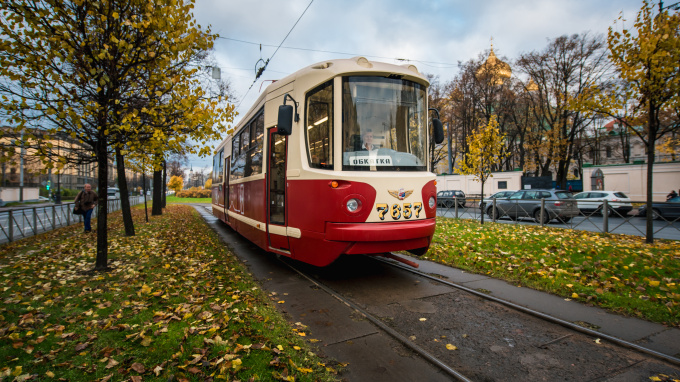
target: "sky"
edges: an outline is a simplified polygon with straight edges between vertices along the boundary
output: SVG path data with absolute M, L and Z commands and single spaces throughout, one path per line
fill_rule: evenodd
M 214 47 L 214 55 L 223 80 L 229 81 L 238 113 L 244 115 L 267 85 L 306 66 L 325 60 L 363 56 L 370 60 L 397 64 L 412 63 L 421 73 L 437 75 L 441 83 L 450 82 L 458 72 L 458 64 L 475 58 L 489 50 L 492 40 L 495 54 L 510 63 L 522 54 L 545 49 L 549 40 L 560 36 L 581 33 L 606 34 L 609 27 L 621 30 L 620 16 L 627 20 L 624 25 L 631 26 L 642 4 L 640 0 L 421 0 L 195 0 L 194 17 L 203 28 L 208 27 L 220 36 Z M 201 158 L 189 156 L 191 167 L 211 170 L 213 157 Z M 259 59 L 270 61 L 262 76 L 254 83 Z M 236 115 L 235 124 L 242 116 Z

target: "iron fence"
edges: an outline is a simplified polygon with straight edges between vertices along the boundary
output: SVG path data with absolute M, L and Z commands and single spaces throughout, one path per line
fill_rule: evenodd
M 56 205 L 48 205 L 8 209 L 0 212 L 0 243 L 8 242 L 27 237 L 32 236 L 83 221 L 82 215 L 73 215 L 74 202 Z M 107 208 L 109 212 L 114 212 L 122 208 L 120 199 L 107 200 Z M 143 196 L 134 196 L 129 198 L 131 206 L 143 203 Z M 93 218 L 97 216 L 98 209 L 97 207 L 93 213 Z
M 580 209 L 561 215 L 553 207 L 555 200 L 533 200 L 531 207 L 527 207 L 524 199 L 493 199 L 482 204 L 482 199 L 468 197 L 462 206 L 457 203 L 452 203 L 447 206 L 439 206 L 437 215 L 445 217 L 480 220 L 484 213 L 484 220 L 509 224 L 521 224 L 549 226 L 595 232 L 646 236 L 646 212 L 640 213 L 640 208 L 646 208 L 646 201 L 630 201 L 631 207 L 621 208 L 620 203 L 611 204 L 608 200 L 603 200 L 600 205 L 592 210 L 585 211 Z M 664 203 L 654 202 L 652 212 L 653 218 L 653 238 L 660 239 L 680 240 L 680 203 Z

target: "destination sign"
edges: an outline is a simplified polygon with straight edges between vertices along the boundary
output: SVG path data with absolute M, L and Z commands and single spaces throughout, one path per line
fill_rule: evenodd
M 356 166 L 392 166 L 392 161 L 391 157 L 387 156 L 378 156 L 374 157 L 368 156 L 354 156 L 349 158 L 349 165 Z

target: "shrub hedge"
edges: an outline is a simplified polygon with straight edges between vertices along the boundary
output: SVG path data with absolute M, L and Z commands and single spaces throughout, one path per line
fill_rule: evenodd
M 189 190 L 185 190 L 177 192 L 175 196 L 182 198 L 207 198 L 211 197 L 212 193 L 211 190 L 203 190 L 195 189 L 197 190 L 190 189 Z

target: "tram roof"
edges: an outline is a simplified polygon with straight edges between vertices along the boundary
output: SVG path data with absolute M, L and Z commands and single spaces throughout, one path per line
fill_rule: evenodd
M 270 84 L 259 96 L 248 111 L 244 114 L 242 120 L 233 127 L 236 132 L 243 122 L 247 122 L 254 114 L 259 111 L 264 100 L 272 93 L 281 87 L 292 82 L 305 82 L 299 86 L 306 91 L 332 78 L 343 75 L 362 75 L 395 76 L 429 86 L 429 81 L 420 73 L 415 65 L 411 64 L 398 65 L 376 61 L 372 61 L 360 56 L 347 59 L 341 59 L 327 60 L 310 65 L 299 70 Z M 231 133 L 216 148 L 222 147 L 232 137 Z

